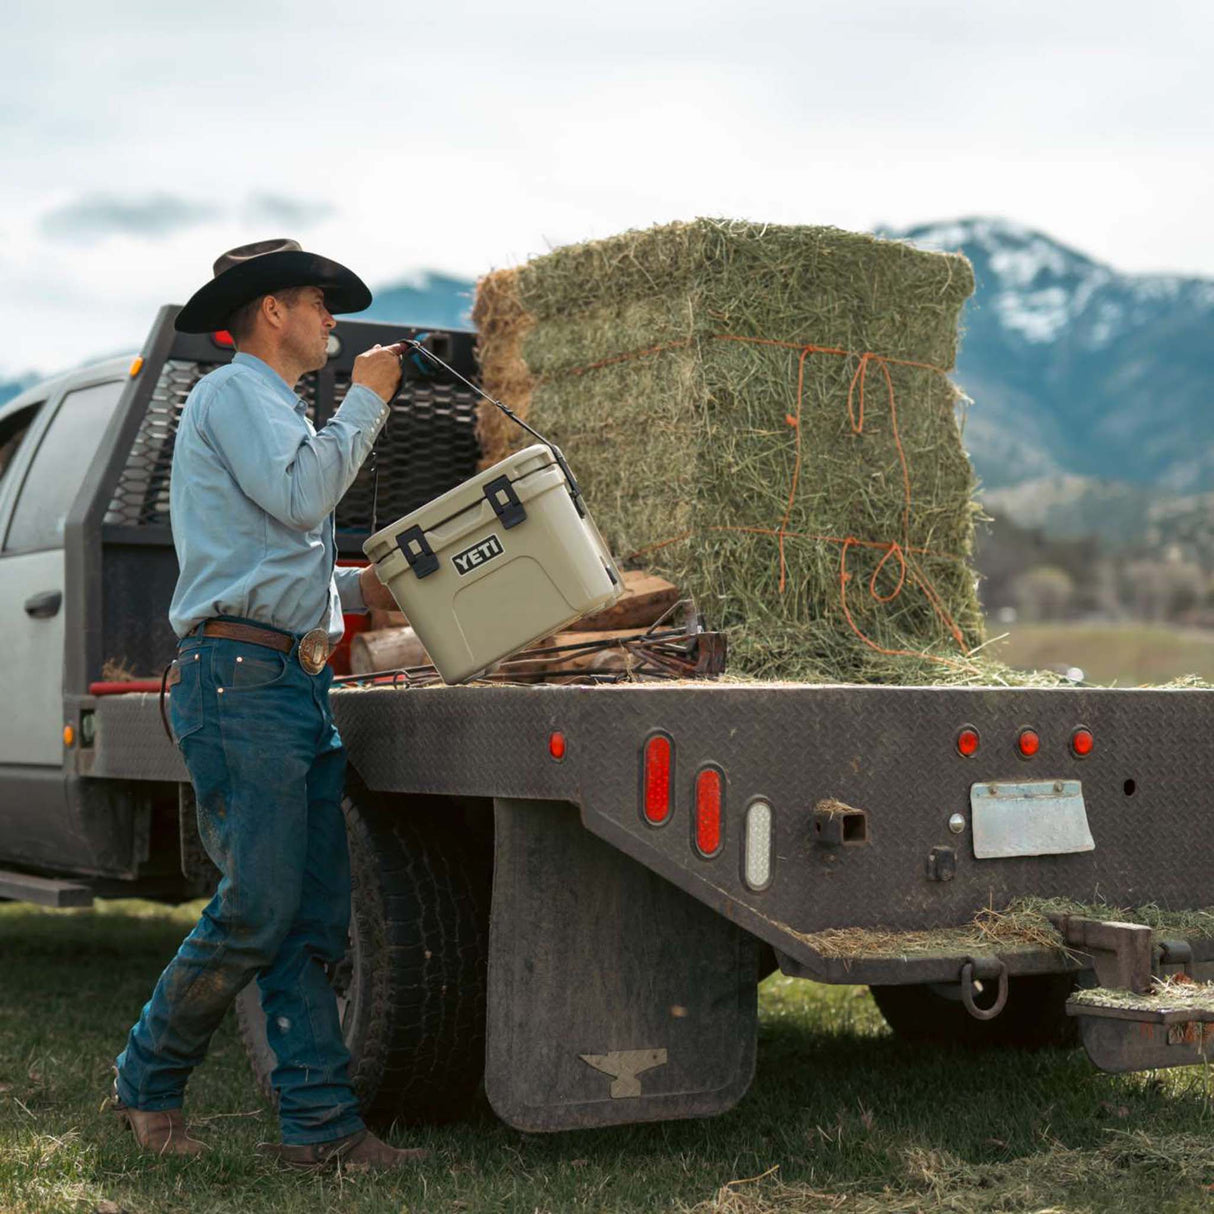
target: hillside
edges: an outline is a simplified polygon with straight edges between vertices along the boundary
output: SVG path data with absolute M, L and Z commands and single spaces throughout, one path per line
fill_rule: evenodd
M 964 251 L 974 265 L 978 288 L 966 311 L 957 378 L 976 403 L 967 420 L 966 443 L 985 486 L 995 489 L 1062 472 L 1185 494 L 1214 488 L 1214 281 L 1176 276 L 1122 274 L 1036 231 L 996 219 L 968 219 L 886 232 L 924 247 Z

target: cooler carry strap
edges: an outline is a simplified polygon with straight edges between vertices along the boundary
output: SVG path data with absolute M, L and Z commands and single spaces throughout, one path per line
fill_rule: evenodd
M 422 529 L 415 525 L 395 537 L 397 544 L 415 575 L 421 579 L 437 571 L 439 567 L 439 561 L 430 546 Z
M 586 517 L 587 513 L 579 486 L 560 448 L 548 440 L 502 402 L 492 397 L 481 388 L 451 367 L 420 341 L 415 339 L 406 339 L 395 344 L 403 362 L 404 354 L 400 347 L 410 347 L 414 352 L 414 359 L 419 354 L 446 371 L 498 409 L 511 420 L 549 449 L 566 480 L 566 488 L 580 517 Z
M 503 475 L 485 484 L 483 491 L 486 498 L 505 529 L 510 529 L 526 520 L 526 510 L 518 497 L 508 476 Z

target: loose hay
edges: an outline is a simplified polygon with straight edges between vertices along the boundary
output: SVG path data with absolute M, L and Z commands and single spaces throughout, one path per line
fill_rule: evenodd
M 1085 904 L 1070 899 L 1029 897 L 1015 900 L 1002 910 L 985 906 L 967 925 L 907 932 L 883 929 L 837 928 L 797 936 L 826 958 L 852 957 L 865 959 L 963 955 L 972 951 L 1042 949 L 1071 952 L 1050 917 L 1068 915 L 1102 920 L 1144 924 L 1153 928 L 1156 940 L 1179 933 L 1191 938 L 1214 936 L 1214 908 L 1168 912 L 1152 904 L 1134 909 L 1112 907 L 1105 904 Z
M 959 394 L 946 375 L 956 361 L 958 313 L 974 285 L 965 257 L 924 252 L 904 244 L 822 227 L 785 227 L 700 219 L 565 248 L 481 280 L 474 309 L 485 386 L 567 451 L 604 537 L 618 556 L 654 570 L 694 596 L 712 624 L 730 635 L 732 669 L 755 677 L 834 682 L 939 683 L 1053 683 L 1054 676 L 1023 676 L 972 652 L 982 642 L 982 621 L 970 561 L 975 513 L 973 474 L 960 441 L 956 412 Z M 480 438 L 489 463 L 520 444 L 520 432 L 493 409 L 481 415 Z

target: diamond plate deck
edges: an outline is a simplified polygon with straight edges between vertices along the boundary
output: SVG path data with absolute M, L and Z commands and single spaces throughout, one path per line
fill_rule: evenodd
M 981 907 L 1029 895 L 1060 896 L 1132 907 L 1152 902 L 1173 909 L 1214 904 L 1214 885 L 1204 839 L 1214 793 L 1214 757 L 1207 742 L 1214 692 L 1191 690 L 912 688 L 855 686 L 659 684 L 610 687 L 475 687 L 335 691 L 333 708 L 353 763 L 370 786 L 381 790 L 563 800 L 579 805 L 584 826 L 731 919 L 810 964 L 817 955 L 798 936 L 832 927 L 883 927 L 901 931 L 963 924 Z M 968 827 L 973 782 L 1081 779 L 1095 850 L 1078 854 L 976 860 Z M 172 778 L 180 768 L 155 719 L 155 697 L 117 697 L 98 706 L 100 748 L 93 774 Z M 674 739 L 676 806 L 666 825 L 656 828 L 643 821 L 638 805 L 639 756 L 645 737 L 660 728 Z M 772 803 L 775 822 L 774 877 L 767 889 L 753 893 L 741 882 L 741 825 L 744 806 L 757 795 Z M 700 859 L 691 843 L 691 799 L 695 773 L 710 762 L 725 772 L 724 844 L 713 859 Z M 827 797 L 867 810 L 869 843 L 859 847 L 821 848 L 812 838 L 813 806 Z M 949 880 L 930 880 L 928 856 L 942 847 L 955 849 L 955 875 Z M 953 744 L 963 723 L 977 727 L 983 740 L 976 757 L 962 758 Z M 1070 754 L 1070 734 L 1079 723 L 1094 731 L 1096 750 L 1084 760 Z M 1041 734 L 1041 750 L 1032 760 L 1021 759 L 1014 745 L 1019 728 L 1030 725 Z M 567 738 L 564 760 L 550 758 L 547 737 L 557 729 Z M 958 835 L 947 827 L 950 815 L 962 814 L 968 826 Z

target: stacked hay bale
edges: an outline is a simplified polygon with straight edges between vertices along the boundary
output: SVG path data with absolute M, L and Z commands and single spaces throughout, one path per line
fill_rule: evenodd
M 959 311 L 974 287 L 967 259 L 830 228 L 768 225 L 700 219 L 563 248 L 515 269 L 494 272 L 480 282 L 474 311 L 485 385 L 566 451 L 602 533 L 623 563 L 650 568 L 694 596 L 711 623 L 731 636 L 731 668 L 758 677 L 823 681 L 983 682 L 991 671 L 966 656 L 981 641 L 981 616 L 971 568 L 975 485 L 956 422 L 957 391 L 946 375 L 955 363 Z M 481 441 L 488 463 L 529 439 L 491 408 L 481 417 Z

